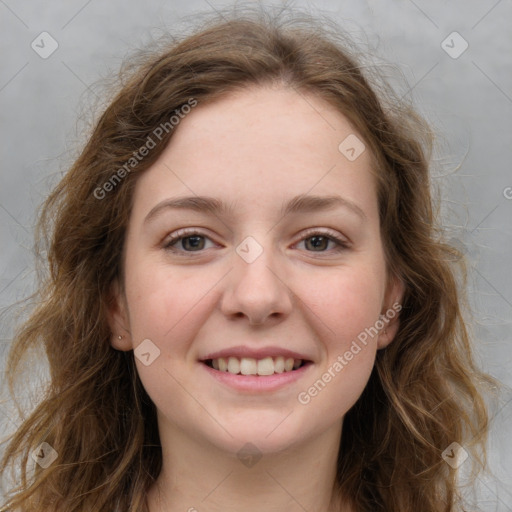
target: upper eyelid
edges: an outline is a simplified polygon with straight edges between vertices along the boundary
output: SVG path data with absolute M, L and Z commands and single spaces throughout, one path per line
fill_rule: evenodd
M 340 245 L 344 244 L 348 246 L 352 245 L 351 240 L 347 238 L 344 234 L 340 234 L 331 228 L 308 228 L 302 232 L 299 239 L 294 244 L 298 243 L 309 237 L 314 235 L 325 236 L 332 239 L 336 243 Z M 177 230 L 175 234 L 171 236 L 167 236 L 164 240 L 164 244 L 165 246 L 176 243 L 185 238 L 195 236 L 193 235 L 200 236 L 207 238 L 216 243 L 214 238 L 200 228 L 184 228 Z
M 307 228 L 303 233 L 302 231 L 301 237 L 299 241 L 302 240 L 309 235 L 316 234 L 335 237 L 344 240 L 348 244 L 352 243 L 350 239 L 345 235 L 331 228 Z
M 164 243 L 169 240 L 175 240 L 173 241 L 179 240 L 183 238 L 190 237 L 195 235 L 202 236 L 206 238 L 215 239 L 211 235 L 199 228 L 183 228 L 177 230 L 173 233 L 167 235 L 164 239 Z

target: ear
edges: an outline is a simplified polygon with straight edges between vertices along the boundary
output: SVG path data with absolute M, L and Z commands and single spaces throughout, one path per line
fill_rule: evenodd
M 128 312 L 125 295 L 122 291 L 117 279 L 112 285 L 109 298 L 109 302 L 107 312 L 107 320 L 111 330 L 111 344 L 113 348 L 123 351 L 128 351 L 133 349 L 131 336 L 129 327 L 130 325 Z
M 402 302 L 405 290 L 405 284 L 396 276 L 390 276 L 388 280 L 383 306 L 381 313 L 380 321 L 384 324 L 378 335 L 377 349 L 381 349 L 387 347 L 392 341 L 396 335 L 400 324 L 399 315 L 402 308 Z

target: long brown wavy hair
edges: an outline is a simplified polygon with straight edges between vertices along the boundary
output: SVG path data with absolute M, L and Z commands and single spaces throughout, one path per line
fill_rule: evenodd
M 16 479 L 2 510 L 53 512 L 147 511 L 146 493 L 161 471 L 162 456 L 154 406 L 138 378 L 133 353 L 113 350 L 107 318 L 113 282 L 124 279 L 121 258 L 136 178 L 156 161 L 174 133 L 170 129 L 151 151 L 107 190 L 105 185 L 147 141 L 153 132 L 194 98 L 199 104 L 217 100 L 233 90 L 252 85 L 274 83 L 319 96 L 349 119 L 371 152 L 377 182 L 381 232 L 390 274 L 399 277 L 405 285 L 399 331 L 391 344 L 378 352 L 371 378 L 358 401 L 345 416 L 335 488 L 359 512 L 460 511 L 461 499 L 456 471 L 442 459 L 443 450 L 456 441 L 472 456 L 465 464 L 475 463 L 475 472 L 485 465 L 485 445 L 489 422 L 482 384 L 492 382 L 474 363 L 464 310 L 465 267 L 460 253 L 444 242 L 429 172 L 433 135 L 428 125 L 356 56 L 358 52 L 335 23 L 297 11 L 284 10 L 277 14 L 244 6 L 209 16 L 193 33 L 131 57 L 120 73 L 119 89 L 95 124 L 81 154 L 43 204 L 36 231 L 36 250 L 48 266 L 41 276 L 31 315 L 16 332 L 7 361 L 8 388 L 15 397 L 23 360 L 32 349 L 43 349 L 49 363 L 50 379 L 39 401 L 10 436 L 0 467 L 3 475 L 10 466 Z M 31 454 L 44 441 L 58 453 L 57 459 L 45 469 L 33 463 Z

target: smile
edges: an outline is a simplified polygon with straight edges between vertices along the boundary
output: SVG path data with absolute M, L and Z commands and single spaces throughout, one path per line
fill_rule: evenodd
M 254 375 L 263 377 L 286 372 L 291 372 L 300 368 L 309 362 L 302 359 L 297 359 L 290 357 L 285 357 L 281 356 L 273 357 L 268 356 L 260 359 L 245 357 L 239 357 L 221 357 L 213 359 L 208 359 L 202 362 L 209 367 L 220 372 L 226 372 L 235 375 L 245 375 L 249 376 Z

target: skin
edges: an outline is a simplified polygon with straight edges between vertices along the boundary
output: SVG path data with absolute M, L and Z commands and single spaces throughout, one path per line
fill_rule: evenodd
M 388 276 L 380 234 L 376 186 L 368 150 L 351 162 L 338 149 L 340 142 L 355 131 L 345 117 L 320 98 L 280 86 L 254 86 L 209 104 L 199 104 L 183 119 L 159 160 L 137 180 L 125 248 L 125 283 L 113 287 L 117 301 L 109 315 L 114 349 L 130 351 L 149 338 L 161 353 L 148 367 L 135 358 L 141 381 L 157 408 L 164 468 L 148 495 L 149 511 L 329 511 L 339 507 L 333 488 L 343 417 L 360 396 L 370 376 L 377 351 L 392 341 L 398 326 L 398 315 L 386 325 L 386 331 L 368 339 L 367 345 L 306 405 L 296 398 L 324 374 L 360 334 L 402 298 L 402 284 Z M 300 379 L 275 392 L 239 392 L 216 381 L 198 360 L 204 354 L 238 345 L 284 347 L 308 355 L 313 363 Z M 145 223 L 146 216 L 160 201 L 186 195 L 211 196 L 228 203 L 235 211 L 224 216 L 183 210 L 163 209 Z M 336 194 L 358 205 L 365 218 L 344 207 L 314 212 L 291 213 L 283 217 L 278 211 L 284 202 L 299 194 L 326 196 Z M 199 250 L 190 249 L 190 239 L 175 242 L 176 253 L 165 247 L 170 235 L 182 228 L 200 229 Z M 248 235 L 254 238 L 264 250 L 252 263 L 247 263 L 235 250 Z M 316 250 L 307 228 L 319 229 L 317 236 L 336 234 L 349 244 L 338 253 L 336 242 L 321 242 Z M 250 468 L 236 454 L 249 441 L 263 457 Z

